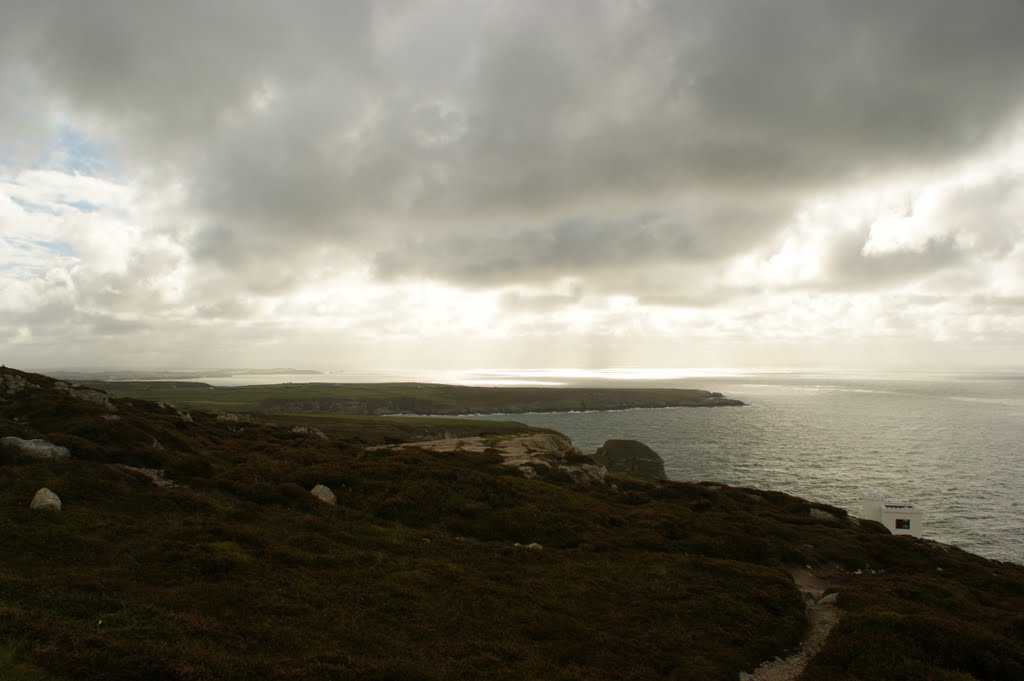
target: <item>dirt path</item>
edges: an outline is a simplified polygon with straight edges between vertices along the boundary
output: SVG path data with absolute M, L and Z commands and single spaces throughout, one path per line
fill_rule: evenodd
M 830 581 L 818 576 L 803 568 L 791 568 L 790 573 L 797 587 L 804 596 L 809 628 L 807 635 L 796 653 L 785 658 L 779 658 L 762 664 L 752 673 L 740 672 L 739 681 L 793 681 L 802 673 L 811 657 L 818 652 L 832 629 L 838 621 L 839 617 L 838 611 L 834 604 L 835 595 L 823 596 L 824 591 L 834 584 Z

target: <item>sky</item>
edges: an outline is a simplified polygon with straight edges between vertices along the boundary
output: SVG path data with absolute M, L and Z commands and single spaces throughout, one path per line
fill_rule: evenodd
M 311 369 L 668 366 L 822 366 L 880 368 L 1022 366 L 1024 335 L 1024 3 L 1020 0 L 674 0 L 278 1 L 5 0 L 0 5 L 0 362 L 21 368 L 105 368 L 294 367 Z

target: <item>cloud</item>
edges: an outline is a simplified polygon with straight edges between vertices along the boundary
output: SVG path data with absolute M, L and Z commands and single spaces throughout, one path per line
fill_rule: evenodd
M 1016 308 L 979 303 L 1024 295 L 1019 259 L 1024 209 L 1019 151 L 1024 148 L 1024 5 L 1015 0 L 969 5 L 955 0 L 855 3 L 831 0 L 513 3 L 242 2 L 145 4 L 103 0 L 87 3 L 14 0 L 0 8 L 0 112 L 0 162 L 0 303 L 9 311 L 56 305 L 98 335 L 117 329 L 125 337 L 192 321 L 223 329 L 329 327 L 377 338 L 422 333 L 436 317 L 458 333 L 482 333 L 476 317 L 510 334 L 663 334 L 800 334 L 826 333 L 851 319 L 884 335 L 905 325 L 871 296 L 886 295 L 914 320 L 923 295 L 947 295 L 949 319 L 977 309 L 974 329 L 1015 329 Z M 949 323 L 941 333 L 976 337 L 969 327 Z M 33 338 L 40 342 L 43 319 L 25 319 Z M 787 308 L 795 299 L 812 312 L 801 317 Z M 432 303 L 416 290 L 446 298 Z

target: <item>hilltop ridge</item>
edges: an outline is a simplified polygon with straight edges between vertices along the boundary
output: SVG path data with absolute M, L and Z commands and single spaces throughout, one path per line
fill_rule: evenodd
M 0 525 L 6 543 L 0 558 L 0 679 L 221 679 L 730 679 L 797 650 L 808 630 L 807 608 L 794 577 L 796 567 L 827 587 L 815 596 L 834 602 L 839 619 L 799 678 L 808 680 L 891 679 L 1021 679 L 1024 675 L 1024 566 L 989 560 L 934 542 L 890 535 L 877 523 L 852 518 L 840 509 L 775 492 L 700 482 L 640 480 L 608 474 L 572 476 L 560 462 L 593 473 L 594 461 L 547 432 L 518 424 L 446 419 L 213 412 L 112 395 L 83 386 L 4 368 L 0 372 L 0 437 L 43 441 L 68 451 L 68 457 L 33 458 L 8 441 L 0 445 Z M 61 511 L 31 511 L 28 503 L 43 486 L 61 496 Z M 550 464 L 524 466 L 501 452 L 528 456 L 533 446 Z M 474 449 L 417 444 L 472 439 Z M 332 490 L 334 505 L 310 494 L 319 484 Z

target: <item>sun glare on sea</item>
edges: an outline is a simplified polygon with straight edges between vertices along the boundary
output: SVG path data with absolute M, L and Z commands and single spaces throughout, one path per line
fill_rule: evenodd
M 733 368 L 658 368 L 636 367 L 614 367 L 599 369 L 562 368 L 544 369 L 477 370 L 466 373 L 462 381 L 475 384 L 504 385 L 561 385 L 569 380 L 657 381 L 715 377 L 734 377 L 746 375 L 748 372 Z

